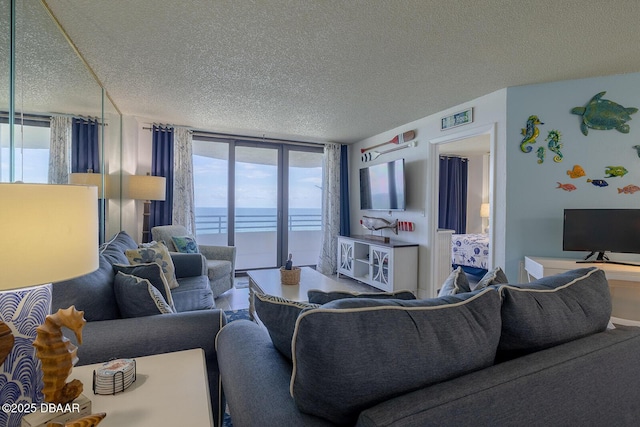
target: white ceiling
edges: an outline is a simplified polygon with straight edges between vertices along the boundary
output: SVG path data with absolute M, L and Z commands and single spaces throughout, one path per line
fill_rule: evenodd
M 355 142 L 508 86 L 640 71 L 640 2 L 636 0 L 399 0 L 393 1 L 371 0 L 194 0 L 187 2 L 147 0 L 119 0 L 101 1 L 47 0 L 50 7 L 95 72 L 122 113 L 161 122 L 207 130 L 313 141 Z

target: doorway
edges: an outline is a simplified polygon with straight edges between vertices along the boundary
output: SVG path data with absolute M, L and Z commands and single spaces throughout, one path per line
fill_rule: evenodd
M 475 163 L 472 168 L 470 161 L 471 176 L 469 178 L 469 190 L 467 198 L 467 228 L 466 233 L 487 234 L 489 252 L 486 261 L 487 269 L 492 269 L 495 260 L 493 223 L 495 194 L 494 188 L 495 184 L 495 149 L 496 145 L 495 124 L 472 128 L 436 139 L 430 141 L 430 188 L 431 196 L 426 210 L 429 214 L 431 255 L 432 275 L 427 297 L 435 296 L 435 292 L 442 281 L 442 277 L 448 275 L 447 271 L 441 271 L 437 267 L 441 263 L 442 251 L 451 251 L 450 246 L 444 249 L 438 248 L 443 244 L 438 242 L 439 190 L 439 161 L 441 155 L 462 157 L 474 159 Z

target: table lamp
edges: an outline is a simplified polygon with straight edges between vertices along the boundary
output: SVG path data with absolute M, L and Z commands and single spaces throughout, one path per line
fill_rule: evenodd
M 77 172 L 69 174 L 69 184 L 94 186 L 97 187 L 99 224 L 99 243 L 103 243 L 105 231 L 104 226 L 104 219 L 106 216 L 106 208 L 105 199 L 110 198 L 111 197 L 109 176 L 104 176 L 100 173 L 94 173 L 93 169 L 89 169 L 84 173 Z
M 483 220 L 490 217 L 490 204 L 488 203 L 482 203 L 480 207 L 480 216 Z M 488 232 L 488 227 L 484 229 L 484 232 Z
M 36 357 L 33 342 L 36 336 L 36 328 L 44 322 L 51 309 L 51 282 L 57 282 L 92 272 L 98 268 L 98 232 L 97 192 L 96 187 L 67 185 L 0 183 L 0 234 L 3 242 L 0 248 L 0 394 L 2 403 L 30 404 L 42 402 L 42 378 L 40 360 Z M 0 413 L 0 425 L 18 426 L 23 413 Z
M 126 191 L 126 197 L 136 200 L 144 200 L 143 223 L 142 242 L 146 243 L 150 241 L 150 226 L 149 222 L 150 216 L 150 206 L 152 200 L 164 201 L 166 197 L 166 177 L 152 176 L 148 174 L 146 175 L 133 175 L 128 177 L 128 182 L 125 187 Z

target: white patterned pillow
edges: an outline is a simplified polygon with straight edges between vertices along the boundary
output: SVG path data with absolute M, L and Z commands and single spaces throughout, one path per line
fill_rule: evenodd
M 475 286 L 474 290 L 479 290 L 491 285 L 504 284 L 508 284 L 508 279 L 503 271 L 500 267 L 496 267 L 486 273 Z
M 454 295 L 459 293 L 470 292 L 470 285 L 467 277 L 465 273 L 461 267 L 457 267 L 448 277 L 438 293 L 438 297 L 450 295 Z
M 166 301 L 158 289 L 147 280 L 120 272 L 115 275 L 114 284 L 114 290 L 119 309 L 122 317 L 127 318 L 148 316 L 153 315 L 174 313 L 173 309 Z
M 148 263 L 156 263 L 160 265 L 164 274 L 170 289 L 177 288 L 179 285 L 176 279 L 175 272 L 175 268 L 167 247 L 163 242 L 151 242 L 145 247 L 134 249 L 125 250 L 125 254 L 130 264 L 133 265 Z

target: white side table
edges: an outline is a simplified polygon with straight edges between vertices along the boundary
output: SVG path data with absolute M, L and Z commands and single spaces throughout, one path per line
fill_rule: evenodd
M 112 427 L 203 426 L 213 426 L 213 422 L 204 353 L 201 348 L 183 351 L 136 358 L 136 381 L 123 392 L 112 395 L 94 395 L 92 389 L 94 369 L 98 368 L 101 364 L 88 365 L 74 368 L 69 379 L 79 379 L 84 385 L 84 393 L 92 402 L 92 413 L 105 412 L 108 416 L 100 423 L 100 427 Z

